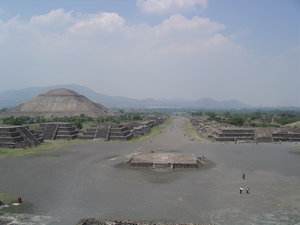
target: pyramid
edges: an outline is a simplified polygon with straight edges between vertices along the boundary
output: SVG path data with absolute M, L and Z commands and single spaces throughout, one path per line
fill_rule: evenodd
M 19 105 L 16 108 L 1 115 L 3 117 L 13 116 L 17 117 L 22 116 L 36 117 L 39 116 L 47 118 L 54 117 L 75 116 L 79 116 L 82 114 L 95 118 L 114 114 L 111 110 L 100 104 L 93 102 L 84 96 L 72 90 L 63 88 L 58 88 L 39 95 L 31 100 Z

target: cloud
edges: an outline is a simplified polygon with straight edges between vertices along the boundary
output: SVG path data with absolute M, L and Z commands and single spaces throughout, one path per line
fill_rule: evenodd
M 178 14 L 171 16 L 156 26 L 143 25 L 135 27 L 127 27 L 126 33 L 129 38 L 135 40 L 139 43 L 144 43 L 144 46 L 149 50 L 153 50 L 160 54 L 168 54 L 172 55 L 174 53 L 180 54 L 197 53 L 204 52 L 204 48 L 206 53 L 211 50 L 216 51 L 220 48 L 221 49 L 223 44 L 231 42 L 233 47 L 235 45 L 230 38 L 218 33 L 225 29 L 224 25 L 210 20 L 206 18 L 201 18 L 196 16 L 190 19 Z M 144 50 L 145 47 L 139 47 Z
M 99 31 L 112 32 L 120 28 L 124 25 L 124 20 L 122 17 L 115 13 L 111 13 L 103 12 L 105 13 L 101 13 L 88 16 L 79 21 L 69 28 L 69 31 L 73 33 L 83 33 L 81 32 L 90 33 L 95 33 Z
M 196 16 L 191 18 L 178 14 L 170 16 L 156 25 L 138 24 L 128 25 L 125 19 L 116 13 L 110 12 L 101 12 L 93 14 L 84 14 L 58 9 L 42 15 L 33 16 L 28 20 L 24 20 L 20 17 L 16 17 L 9 20 L 0 22 L 0 67 L 2 71 L 0 88 L 5 88 L 14 83 L 14 88 L 37 85 L 47 85 L 61 83 L 76 83 L 88 86 L 106 94 L 121 95 L 125 91 L 127 96 L 146 97 L 159 97 L 152 94 L 154 85 L 157 90 L 157 96 L 171 97 L 183 85 L 190 86 L 183 97 L 189 97 L 198 93 L 199 89 L 204 92 L 207 81 L 202 77 L 207 74 L 218 77 L 225 65 L 241 64 L 240 47 L 231 37 L 221 33 L 226 29 L 225 25 L 209 19 Z M 17 83 L 11 79 L 19 75 Z M 200 89 L 197 83 L 201 83 L 202 87 Z M 169 88 L 170 80 L 174 81 Z M 193 84 L 189 83 L 193 79 Z
M 32 16 L 29 22 L 30 24 L 38 26 L 46 26 L 50 24 L 64 23 L 62 24 L 68 23 L 74 21 L 74 20 L 72 17 L 72 12 L 66 12 L 62 9 L 57 9 L 55 10 L 49 12 L 49 13 L 41 15 L 36 16 Z
M 173 12 L 177 12 L 189 10 L 196 8 L 198 6 L 205 8 L 207 7 L 207 0 L 137 0 L 137 5 L 143 12 L 150 13 L 158 13 Z

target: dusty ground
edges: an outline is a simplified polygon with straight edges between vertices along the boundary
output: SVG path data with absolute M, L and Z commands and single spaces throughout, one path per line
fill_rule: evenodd
M 152 220 L 166 222 L 180 222 L 211 223 L 228 225 L 241 224 L 245 225 L 256 224 L 266 225 L 270 224 L 275 225 L 300 224 L 300 151 L 295 144 L 231 144 L 201 143 L 195 142 L 184 136 L 182 129 L 184 118 L 176 118 L 172 124 L 166 128 L 163 134 L 144 143 L 84 143 L 51 152 L 19 158 L 0 160 L 0 193 L 6 193 L 12 195 L 22 195 L 25 201 L 25 212 L 46 217 L 21 216 L 21 221 L 27 220 L 26 224 L 55 224 L 74 225 L 81 217 L 96 217 L 106 219 Z M 124 167 L 122 163 L 128 154 L 151 151 L 186 152 L 199 154 L 203 153 L 213 162 L 208 167 L 197 170 L 154 171 L 150 169 L 136 169 Z M 250 194 L 239 195 L 239 185 L 250 186 Z M 246 180 L 242 179 L 242 172 L 246 173 Z M 0 225 L 3 219 L 8 216 L 2 215 L 0 219 Z

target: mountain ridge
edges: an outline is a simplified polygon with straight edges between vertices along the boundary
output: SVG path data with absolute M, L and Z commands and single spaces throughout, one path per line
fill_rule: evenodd
M 50 90 L 60 88 L 67 88 L 75 91 L 85 96 L 93 101 L 101 104 L 108 107 L 113 108 L 179 108 L 190 108 L 221 109 L 253 108 L 252 107 L 237 100 L 233 99 L 228 100 L 224 101 L 219 101 L 209 98 L 204 98 L 194 101 L 180 99 L 162 100 L 158 100 L 150 98 L 142 99 L 137 99 L 119 96 L 110 96 L 96 92 L 87 87 L 79 85 L 73 84 L 68 84 L 64 85 L 57 85 L 42 87 L 31 87 L 18 90 L 11 89 L 4 91 L 0 91 L 0 105 L 6 107 L 15 107 L 20 104 L 25 102 L 38 95 Z

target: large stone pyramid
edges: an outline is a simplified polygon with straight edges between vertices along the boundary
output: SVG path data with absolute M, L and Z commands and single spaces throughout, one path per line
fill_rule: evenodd
M 36 117 L 39 116 L 48 118 L 53 117 L 75 116 L 79 116 L 84 113 L 86 116 L 95 117 L 93 118 L 110 115 L 113 115 L 113 112 L 109 109 L 100 104 L 95 103 L 90 100 L 84 96 L 79 94 L 75 91 L 63 88 L 58 88 L 39 95 L 35 98 L 18 106 L 14 109 L 8 112 L 1 115 L 2 117 L 13 116 L 17 117 L 22 116 Z

